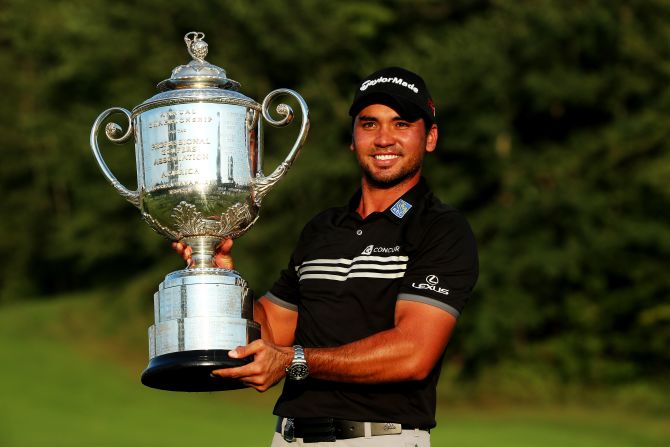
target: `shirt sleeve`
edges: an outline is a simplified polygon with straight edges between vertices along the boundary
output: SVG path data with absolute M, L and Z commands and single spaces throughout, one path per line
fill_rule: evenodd
M 291 310 L 297 311 L 298 298 L 299 294 L 299 281 L 294 261 L 294 256 L 292 255 L 289 261 L 287 268 L 281 271 L 279 278 L 265 295 L 269 300 L 278 305 Z
M 301 232 L 294 250 L 289 260 L 287 268 L 281 271 L 279 278 L 265 295 L 269 300 L 278 305 L 293 311 L 297 311 L 300 298 L 300 286 L 297 266 L 301 265 L 301 254 L 304 250 L 305 243 L 314 237 L 314 221 L 319 217 L 318 215 L 304 226 Z
M 456 212 L 442 214 L 427 228 L 422 239 L 418 243 L 415 251 L 411 253 L 406 272 L 399 290 L 398 300 L 407 300 L 420 302 L 435 306 L 450 313 L 458 318 L 470 296 L 478 276 L 478 258 L 475 240 L 469 225 L 463 216 Z

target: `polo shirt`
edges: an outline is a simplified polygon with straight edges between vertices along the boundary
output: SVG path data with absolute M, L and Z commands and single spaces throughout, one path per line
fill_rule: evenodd
M 467 221 L 457 210 L 440 202 L 421 177 L 421 181 L 383 212 L 372 213 L 364 219 L 356 212 L 361 196 L 360 189 L 351 199 L 347 206 L 329 209 L 317 215 L 304 227 L 288 265 L 266 296 L 272 302 L 299 313 L 294 340 L 305 347 L 333 347 L 349 343 L 393 327 L 396 301 L 403 300 L 421 302 L 458 317 L 466 304 L 478 275 L 478 261 L 475 240 Z M 442 362 L 441 358 L 425 380 L 378 384 L 356 384 L 326 381 L 308 377 L 305 381 L 285 381 L 283 390 L 274 410 L 276 415 L 287 417 L 329 417 L 351 420 L 378 422 L 395 422 L 418 428 L 431 428 L 435 425 L 436 387 Z

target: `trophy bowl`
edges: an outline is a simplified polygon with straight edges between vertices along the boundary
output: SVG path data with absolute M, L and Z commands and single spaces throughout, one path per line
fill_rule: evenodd
M 246 282 L 237 271 L 215 267 L 212 260 L 221 239 L 240 237 L 256 222 L 263 198 L 290 168 L 305 141 L 309 128 L 309 115 L 306 103 L 298 93 L 289 89 L 273 90 L 260 104 L 240 93 L 238 82 L 227 78 L 226 71 L 205 61 L 207 50 L 203 32 L 190 32 L 183 38 L 193 60 L 174 69 L 170 78 L 158 83 L 159 92 L 130 111 L 119 107 L 110 108 L 99 115 L 91 128 L 90 145 L 103 174 L 119 194 L 139 209 L 144 220 L 157 232 L 170 240 L 183 242 L 192 247 L 192 261 L 188 268 L 168 274 L 154 295 L 154 324 L 149 327 L 149 364 L 142 374 L 142 383 L 153 388 L 176 391 L 217 391 L 244 387 L 240 382 L 211 376 L 212 370 L 246 364 L 251 359 L 233 359 L 227 356 L 230 350 L 260 338 L 260 327 L 253 319 L 253 296 Z M 294 112 L 286 103 L 276 106 L 277 120 L 269 112 L 271 103 L 279 96 L 291 96 L 301 108 L 301 123 L 298 136 L 286 159 L 267 177 L 262 172 L 263 140 L 263 120 L 276 127 L 283 127 L 293 122 Z M 118 144 L 134 140 L 137 172 L 137 191 L 129 190 L 117 180 L 103 159 L 98 142 L 98 136 L 103 126 L 108 140 Z M 110 119 L 110 115 L 125 115 L 126 129 Z

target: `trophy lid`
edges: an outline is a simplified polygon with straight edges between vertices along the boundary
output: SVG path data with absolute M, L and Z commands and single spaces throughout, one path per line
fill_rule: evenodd
M 158 107 L 192 103 L 213 103 L 238 105 L 260 111 L 261 105 L 238 91 L 241 83 L 227 78 L 225 70 L 204 60 L 207 54 L 207 44 L 203 39 L 206 34 L 196 31 L 185 34 L 184 39 L 189 53 L 194 59 L 187 64 L 179 66 L 174 69 L 170 78 L 162 81 L 156 85 L 159 92 L 131 110 L 133 118 L 147 111 Z
M 197 88 L 218 88 L 237 91 L 241 85 L 238 82 L 227 78 L 226 71 L 222 68 L 205 61 L 208 51 L 208 44 L 204 41 L 205 33 L 192 31 L 186 34 L 184 37 L 188 52 L 192 56 L 193 60 L 187 64 L 178 66 L 173 70 L 170 78 L 162 81 L 156 85 L 158 89 L 163 92 L 176 89 Z

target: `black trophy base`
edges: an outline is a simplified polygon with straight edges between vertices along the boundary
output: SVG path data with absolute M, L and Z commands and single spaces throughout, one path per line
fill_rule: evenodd
M 233 359 L 228 356 L 228 350 L 192 350 L 165 354 L 152 358 L 141 376 L 141 382 L 146 386 L 157 389 L 171 391 L 198 392 L 223 391 L 244 388 L 244 384 L 237 380 L 223 378 L 211 375 L 212 370 L 241 366 L 249 363 L 252 359 Z

